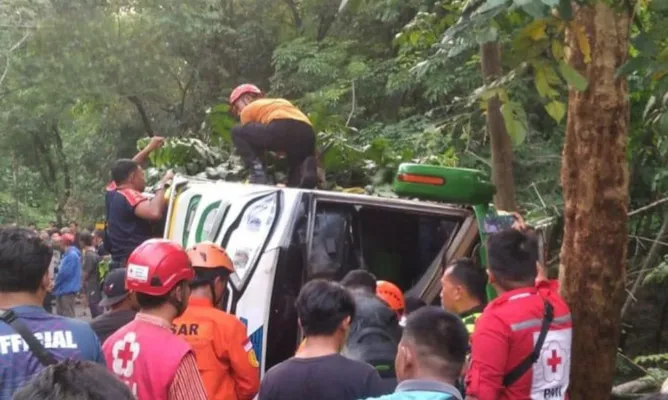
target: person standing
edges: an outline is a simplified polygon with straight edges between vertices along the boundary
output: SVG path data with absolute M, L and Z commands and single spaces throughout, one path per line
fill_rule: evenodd
M 480 400 L 499 400 L 543 398 L 548 394 L 551 400 L 567 399 L 572 341 L 572 324 L 570 311 L 567 304 L 548 282 L 537 282 L 538 243 L 534 235 L 514 229 L 508 229 L 489 236 L 487 243 L 489 281 L 500 295 L 489 303 L 477 321 L 471 341 L 472 345 L 470 367 L 466 375 L 466 390 L 468 398 Z
M 0 386 L 0 399 L 10 399 L 15 391 L 29 380 L 32 376 L 45 368 L 29 346 L 26 346 L 11 320 L 15 320 L 26 327 L 30 334 L 37 338 L 48 352 L 58 361 L 69 359 L 88 360 L 104 365 L 104 360 L 98 338 L 88 325 L 84 322 L 49 314 L 43 309 L 42 305 L 50 284 L 48 269 L 52 256 L 52 251 L 46 243 L 38 238 L 36 234 L 25 229 L 15 228 L 0 228 L 0 318 Z
M 135 294 L 128 291 L 125 286 L 126 274 L 127 270 L 124 268 L 119 268 L 110 272 L 105 278 L 102 288 L 102 298 L 99 304 L 100 309 L 107 309 L 109 310 L 93 319 L 89 324 L 103 343 L 108 337 L 119 329 L 132 321 L 135 317 L 139 308 Z
M 82 281 L 81 254 L 79 249 L 74 246 L 74 239 L 73 235 L 68 233 L 61 236 L 61 248 L 63 253 L 54 282 L 53 294 L 56 298 L 56 311 L 58 315 L 74 318 L 75 316 L 76 295 L 81 291 Z
M 194 350 L 202 378 L 206 388 L 209 400 L 252 400 L 259 390 L 260 380 L 259 364 L 243 323 L 234 316 L 216 308 L 223 298 L 229 275 L 234 272 L 233 264 L 223 248 L 211 242 L 202 242 L 189 249 L 188 254 L 196 274 L 195 278 L 190 284 L 192 291 L 186 313 L 174 320 L 174 332 L 188 342 Z
M 380 397 L 376 400 L 463 400 L 455 385 L 465 362 L 468 344 L 468 334 L 462 322 L 457 316 L 435 306 L 426 306 L 408 315 L 395 362 L 395 367 L 399 383 L 393 394 Z
M 349 359 L 339 354 L 355 314 L 355 302 L 350 293 L 338 283 L 322 280 L 312 280 L 302 288 L 296 302 L 298 319 L 306 339 L 295 356 L 271 368 L 266 374 L 260 388 L 259 400 L 283 400 L 306 399 L 333 400 L 356 400 L 361 398 L 379 396 L 387 393 L 378 372 L 370 365 L 363 362 Z
M 355 302 L 356 310 L 342 354 L 351 359 L 368 363 L 374 366 L 382 377 L 386 393 L 392 392 L 396 385 L 396 380 L 394 368 L 394 361 L 401 334 L 398 315 L 377 295 L 377 287 L 376 276 L 365 270 L 352 270 L 341 281 L 342 285 L 350 291 Z
M 103 344 L 104 353 L 108 360 L 108 368 L 121 380 L 127 384 L 139 400 L 206 400 L 207 396 L 197 366 L 195 355 L 187 342 L 172 333 L 173 320 L 185 312 L 190 294 L 189 283 L 194 277 L 194 272 L 185 250 L 177 243 L 161 239 L 151 239 L 140 245 L 130 254 L 125 284 L 128 289 L 135 292 L 140 309 L 134 320 L 111 335 Z
M 152 236 L 152 228 L 151 224 L 162 219 L 167 206 L 164 194 L 167 186 L 173 177 L 173 171 L 168 171 L 159 182 L 155 195 L 151 200 L 142 194 L 145 189 L 145 174 L 141 165 L 150 153 L 162 146 L 165 138 L 159 137 L 153 137 L 147 146 L 132 159 L 121 159 L 116 161 L 111 171 L 112 183 L 108 185 L 105 195 L 105 213 L 107 224 L 104 242 L 112 257 L 110 269 L 125 267 L 128 256 L 134 249 Z
M 83 259 L 82 264 L 84 288 L 88 306 L 93 319 L 102 313 L 98 306 L 101 298 L 101 292 L 100 287 L 101 285 L 98 266 L 100 261 L 100 258 L 93 244 L 93 236 L 88 232 L 84 231 L 79 234 L 83 255 Z
M 479 266 L 472 260 L 468 258 L 461 258 L 456 260 L 446 267 L 441 279 L 442 288 L 441 293 L 441 302 L 444 309 L 460 316 L 462 319 L 470 335 L 473 334 L 475 323 L 482 313 L 486 303 L 486 298 L 487 274 L 483 268 Z

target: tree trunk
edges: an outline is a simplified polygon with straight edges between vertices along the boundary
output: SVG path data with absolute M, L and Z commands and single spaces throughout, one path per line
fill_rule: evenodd
M 620 311 L 624 298 L 624 285 L 627 243 L 628 175 L 626 151 L 630 113 L 627 80 L 615 77 L 616 70 L 626 61 L 628 52 L 630 15 L 624 10 L 614 11 L 601 1 L 591 6 L 581 7 L 573 3 L 575 24 L 585 27 L 591 50 L 591 63 L 585 63 L 576 34 L 571 31 L 567 32 L 566 42 L 571 50 L 568 56 L 568 63 L 586 77 L 590 85 L 584 93 L 571 88 L 569 92 L 567 129 L 563 155 L 561 176 L 564 199 L 564 235 L 561 252 L 560 278 L 563 295 L 570 305 L 574 323 L 570 392 L 572 400 L 609 398 L 612 387 L 616 353 L 621 327 Z
M 508 211 L 516 211 L 515 190 L 512 161 L 513 161 L 512 143 L 506 129 L 500 109 L 500 102 L 497 96 L 488 101 L 487 108 L 487 128 L 490 139 L 492 166 L 492 181 L 496 187 L 496 193 L 494 201 L 496 209 Z M 485 83 L 493 81 L 501 75 L 501 56 L 498 42 L 490 42 L 480 45 L 482 73 Z

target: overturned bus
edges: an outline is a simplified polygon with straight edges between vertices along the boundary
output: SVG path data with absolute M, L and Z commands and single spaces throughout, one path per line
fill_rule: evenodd
M 300 338 L 294 301 L 304 283 L 315 278 L 340 280 L 349 270 L 360 268 L 368 269 L 380 279 L 393 281 L 408 295 L 419 297 L 429 303 L 439 303 L 440 277 L 444 265 L 457 257 L 469 256 L 485 263 L 484 239 L 487 234 L 509 225 L 511 221 L 498 215 L 490 204 L 495 190 L 480 171 L 402 163 L 395 178 L 394 189 L 399 198 L 387 198 L 327 191 L 297 189 L 206 180 L 176 176 L 171 190 L 164 236 L 188 246 L 208 239 L 225 247 L 234 263 L 236 271 L 230 278 L 223 308 L 239 317 L 247 327 L 262 372 L 293 355 Z

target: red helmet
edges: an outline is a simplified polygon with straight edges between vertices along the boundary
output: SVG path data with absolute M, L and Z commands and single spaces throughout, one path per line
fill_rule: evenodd
M 153 296 L 162 296 L 166 294 L 180 282 L 193 280 L 195 274 L 187 254 L 183 247 L 176 243 L 165 239 L 150 239 L 138 246 L 129 256 L 127 264 L 126 289 Z
M 252 84 L 242 84 L 234 89 L 231 94 L 229 98 L 229 103 L 232 105 L 242 96 L 246 94 L 252 94 L 263 95 L 262 91 L 256 86 Z

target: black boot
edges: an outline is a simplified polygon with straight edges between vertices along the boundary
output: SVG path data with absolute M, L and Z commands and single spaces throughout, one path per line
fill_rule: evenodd
M 249 183 L 254 184 L 267 184 L 268 180 L 266 172 L 263 165 L 259 160 L 256 160 L 251 163 L 250 170 L 249 179 Z
M 316 160 L 314 156 L 309 156 L 311 157 L 306 158 L 300 167 L 300 172 L 301 178 L 299 186 L 301 188 L 308 189 L 312 189 L 317 187 L 318 179 L 318 173 L 317 164 Z

